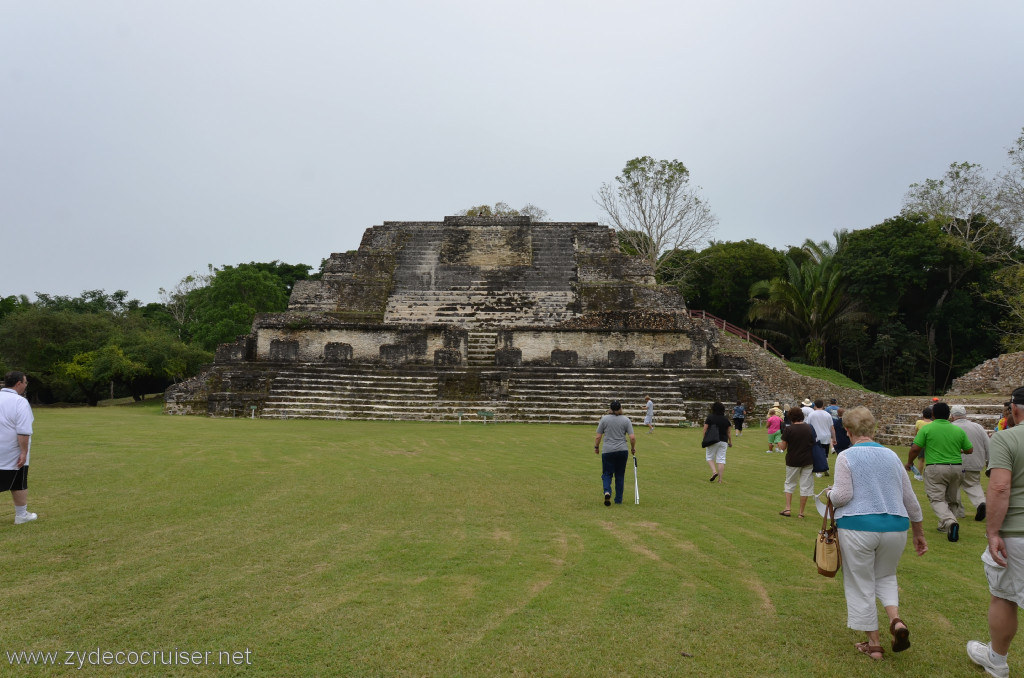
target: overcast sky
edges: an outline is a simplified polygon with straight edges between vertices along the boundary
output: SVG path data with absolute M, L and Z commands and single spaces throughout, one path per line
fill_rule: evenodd
M 317 266 L 329 253 L 356 249 L 364 229 L 387 220 L 438 220 L 476 203 L 538 204 L 552 221 L 605 221 L 593 199 L 602 182 L 612 181 L 631 157 L 683 160 L 720 220 L 716 240 L 754 239 L 775 247 L 828 238 L 835 228 L 865 228 L 897 214 L 909 183 L 940 176 L 952 161 L 972 161 L 996 172 L 1024 124 L 1024 1 L 736 1 L 382 0 L 0 0 L 0 227 L 4 267 L 0 294 L 77 294 L 86 289 L 124 290 L 146 303 L 193 271 L 239 262 L 276 260 Z

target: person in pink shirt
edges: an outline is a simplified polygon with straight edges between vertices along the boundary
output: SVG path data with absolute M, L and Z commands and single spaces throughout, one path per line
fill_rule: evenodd
M 781 435 L 782 419 L 780 410 L 773 406 L 769 411 L 766 421 L 768 437 L 769 449 L 765 453 L 772 453 L 776 451 L 776 445 L 781 441 Z M 778 451 L 783 452 L 780 448 Z

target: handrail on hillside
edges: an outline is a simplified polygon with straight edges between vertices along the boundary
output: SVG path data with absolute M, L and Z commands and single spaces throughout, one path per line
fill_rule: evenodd
M 694 318 L 711 320 L 717 328 L 752 343 L 760 344 L 764 349 L 769 351 L 781 359 L 785 359 L 782 353 L 779 351 L 766 340 L 754 334 L 747 329 L 742 328 L 714 315 L 702 310 L 691 310 L 689 312 L 690 317 Z

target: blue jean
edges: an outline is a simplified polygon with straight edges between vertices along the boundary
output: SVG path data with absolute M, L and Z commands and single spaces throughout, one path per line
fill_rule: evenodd
M 601 454 L 602 466 L 602 480 L 605 493 L 611 493 L 611 483 L 613 475 L 615 479 L 615 503 L 621 504 L 624 486 L 626 467 L 628 461 L 629 453 L 627 449 L 622 451 L 610 452 Z

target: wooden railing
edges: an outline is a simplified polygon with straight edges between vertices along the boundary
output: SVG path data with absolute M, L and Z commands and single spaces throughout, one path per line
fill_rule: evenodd
M 701 310 L 690 310 L 689 313 L 692 318 L 710 320 L 717 328 L 747 341 L 761 345 L 764 349 L 769 351 L 782 359 L 786 358 L 773 346 L 766 340 L 754 334 L 747 329 L 735 325 L 723 319 Z

